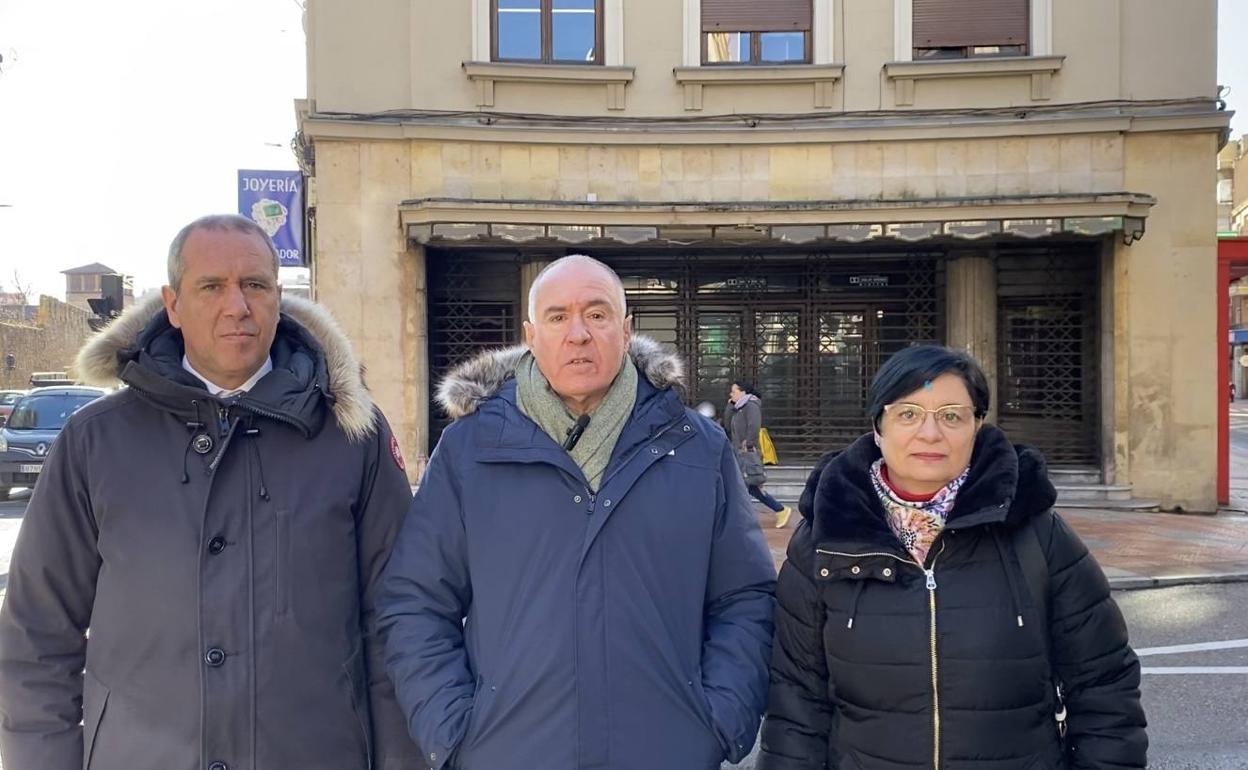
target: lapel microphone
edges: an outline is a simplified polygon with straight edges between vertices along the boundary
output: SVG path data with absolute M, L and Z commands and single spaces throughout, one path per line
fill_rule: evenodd
M 583 414 L 577 420 L 573 427 L 568 430 L 568 434 L 566 439 L 562 446 L 565 451 L 571 451 L 580 439 L 590 421 L 590 416 L 587 414 Z

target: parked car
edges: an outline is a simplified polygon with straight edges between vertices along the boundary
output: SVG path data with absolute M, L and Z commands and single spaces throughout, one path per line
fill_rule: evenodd
M 0 501 L 7 500 L 13 487 L 33 487 L 38 478 L 48 451 L 70 415 L 107 392 L 98 388 L 78 386 L 56 386 L 34 389 L 20 398 L 14 406 L 7 422 L 0 430 Z
M 21 390 L 0 390 L 0 428 L 4 425 L 15 404 L 27 391 Z

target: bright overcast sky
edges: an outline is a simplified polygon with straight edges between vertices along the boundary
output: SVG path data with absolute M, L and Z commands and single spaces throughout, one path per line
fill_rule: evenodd
M 14 271 L 36 291 L 63 298 L 63 269 L 97 261 L 134 277 L 137 291 L 164 283 L 164 255 L 169 240 L 182 224 L 204 213 L 235 210 L 238 168 L 295 169 L 288 145 L 295 129 L 293 100 L 305 94 L 304 40 L 297 0 L 122 0 L 110 3 L 91 0 L 0 0 L 0 207 L 0 285 L 12 285 Z M 1229 107 L 1243 111 L 1234 119 L 1236 136 L 1248 129 L 1248 47 L 1239 39 L 1248 28 L 1248 0 L 1221 0 L 1219 82 L 1230 86 Z
M 294 100 L 306 94 L 302 8 L 293 0 L 0 0 L 0 195 L 0 250 L 0 285 L 12 285 L 14 269 L 38 292 L 64 296 L 64 269 L 98 261 L 135 278 L 136 291 L 164 284 L 166 246 L 179 227 L 199 215 L 237 210 L 237 168 L 297 169 L 289 144 L 295 130 Z

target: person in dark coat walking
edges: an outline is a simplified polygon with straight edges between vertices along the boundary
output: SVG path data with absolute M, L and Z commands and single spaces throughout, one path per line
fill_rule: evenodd
M 799 510 L 803 514 L 779 578 L 777 627 L 769 702 L 761 740 L 760 770 L 1020 770 L 1145 768 L 1147 748 L 1138 659 L 1129 646 L 1126 626 L 1102 572 L 1082 542 L 1052 509 L 1056 496 L 1039 452 L 1011 445 L 999 428 L 982 423 L 989 406 L 989 389 L 980 367 L 964 353 L 935 346 L 915 346 L 898 353 L 883 365 L 871 385 L 869 413 L 875 429 L 842 452 L 826 455 L 809 477 Z
M 762 424 L 762 402 L 752 384 L 738 379 L 730 385 L 729 402 L 725 410 L 725 424 L 750 495 L 776 514 L 775 528 L 784 528 L 790 519 L 791 509 L 783 505 L 762 488 L 766 478 L 758 442 Z
M 648 339 L 631 336 L 622 283 L 608 267 L 587 257 L 571 255 L 548 266 L 533 283 L 525 332 L 528 346 L 487 353 L 455 370 L 439 387 L 439 399 L 454 420 L 437 443 L 386 572 L 380 613 L 388 666 L 412 733 L 436 770 L 716 770 L 724 759 L 740 760 L 753 746 L 766 695 L 776 573 L 727 438 L 718 426 L 682 404 L 675 390 L 682 378 L 681 362 Z
M 162 295 L 133 307 L 84 346 L 76 370 L 88 383 L 128 385 L 73 414 L 54 445 L 30 500 L 13 556 L 0 623 L 0 748 L 5 770 L 402 770 L 419 766 L 420 752 L 408 737 L 386 673 L 373 619 L 381 572 L 411 497 L 397 443 L 366 389 L 349 343 L 327 312 L 306 300 L 279 299 L 277 252 L 265 232 L 243 216 L 204 217 L 183 228 L 170 247 L 169 282 Z

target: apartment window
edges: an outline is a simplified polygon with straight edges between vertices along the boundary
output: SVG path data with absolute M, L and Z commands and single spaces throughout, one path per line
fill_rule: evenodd
M 99 276 L 95 275 L 81 274 L 72 274 L 68 276 L 68 291 L 76 293 L 88 293 L 98 291 L 100 287 L 99 280 Z
M 702 0 L 702 63 L 710 65 L 746 65 L 801 64 L 811 62 L 812 0 Z
M 1029 55 L 1030 15 L 1030 0 L 913 0 L 913 56 L 914 60 L 1015 56 Z
M 491 8 L 492 26 L 492 60 L 498 61 L 569 64 L 602 64 L 603 32 L 602 0 L 492 0 Z

